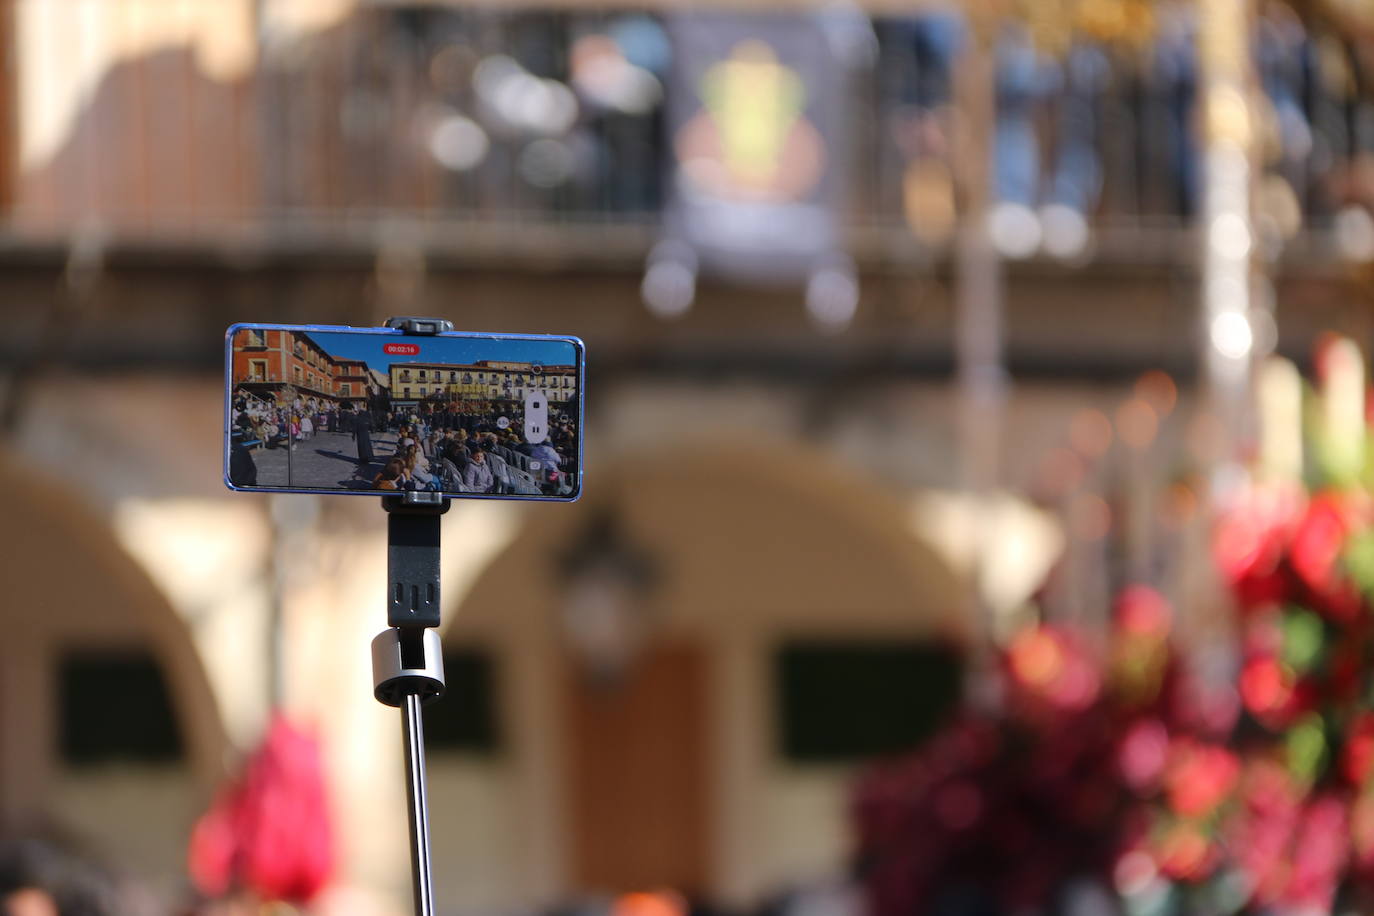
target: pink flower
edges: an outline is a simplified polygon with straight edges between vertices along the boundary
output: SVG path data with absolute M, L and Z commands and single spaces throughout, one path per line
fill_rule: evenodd
M 1299 793 L 1285 767 L 1276 761 L 1260 758 L 1248 764 L 1241 783 L 1239 808 L 1225 828 L 1227 845 L 1239 868 L 1250 879 L 1252 900 L 1261 905 L 1271 904 L 1280 897 L 1287 885 L 1290 871 L 1287 858 L 1290 843 L 1297 826 L 1300 812 Z
M 1163 723 L 1156 718 L 1146 718 L 1135 723 L 1127 730 L 1118 750 L 1118 764 L 1123 777 L 1128 786 L 1137 793 L 1146 794 L 1158 786 L 1164 772 L 1169 753 L 1169 734 Z
M 1282 901 L 1293 907 L 1329 912 L 1340 878 L 1349 858 L 1349 840 L 1346 802 L 1335 794 L 1324 794 L 1311 801 L 1302 813 L 1294 843 L 1292 871 L 1289 882 L 1282 895 Z

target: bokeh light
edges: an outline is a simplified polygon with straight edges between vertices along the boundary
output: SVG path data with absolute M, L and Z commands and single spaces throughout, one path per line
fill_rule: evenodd
M 1106 453 L 1112 444 L 1113 436 L 1112 424 L 1104 413 L 1095 409 L 1084 409 L 1075 413 L 1071 421 L 1069 433 L 1070 442 L 1079 453 L 1089 458 L 1100 458 Z
M 1112 523 L 1112 511 L 1105 499 L 1095 493 L 1081 492 L 1072 497 L 1069 514 L 1072 532 L 1078 537 L 1086 541 L 1100 541 L 1110 533 Z
M 1148 402 L 1141 398 L 1135 397 L 1124 402 L 1116 412 L 1116 432 L 1124 443 L 1137 450 L 1145 449 L 1154 442 L 1158 429 L 1158 418 L 1155 411 Z
M 1178 390 L 1173 378 L 1167 373 L 1158 369 L 1145 372 L 1136 381 L 1133 390 L 1135 397 L 1142 399 L 1152 407 L 1160 418 L 1169 416 L 1177 404 Z

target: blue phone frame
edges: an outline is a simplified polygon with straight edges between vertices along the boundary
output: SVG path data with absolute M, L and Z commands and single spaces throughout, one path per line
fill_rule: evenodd
M 574 493 L 569 496 L 461 493 L 442 491 L 445 497 L 457 499 L 506 500 L 571 503 L 580 499 L 583 493 L 586 468 L 584 437 L 586 347 L 584 342 L 577 336 L 558 334 L 545 335 L 491 332 L 443 332 L 433 335 L 411 335 L 400 329 L 321 325 L 297 325 L 266 323 L 242 322 L 230 325 L 225 334 L 225 393 L 223 423 L 223 481 L 230 490 L 238 492 L 287 493 L 313 495 L 351 495 L 381 497 L 398 495 L 390 491 L 314 488 L 252 487 L 235 486 L 230 480 L 230 458 L 232 446 L 233 336 L 240 330 L 276 330 L 337 333 L 423 339 L 430 337 L 501 340 L 561 341 L 573 344 L 576 357 L 577 391 L 576 395 L 577 439 L 579 462 Z

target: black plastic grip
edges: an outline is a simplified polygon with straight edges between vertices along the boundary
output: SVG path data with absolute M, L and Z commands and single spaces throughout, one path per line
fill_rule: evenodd
M 386 497 L 383 502 L 388 514 L 388 626 L 404 628 L 438 627 L 441 619 L 440 570 L 440 516 L 450 507 L 447 499 L 432 504 L 416 505 L 397 497 Z

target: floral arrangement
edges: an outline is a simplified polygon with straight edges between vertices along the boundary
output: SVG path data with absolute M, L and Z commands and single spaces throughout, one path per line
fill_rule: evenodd
M 246 758 L 241 772 L 225 785 L 192 829 L 188 852 L 188 869 L 195 888 L 208 900 L 237 902 L 246 912 L 267 911 L 266 903 L 306 904 L 326 887 L 334 867 L 332 835 L 319 742 L 313 730 L 296 725 L 279 712 L 274 715 L 259 746 Z
M 1160 717 L 1190 719 L 1191 709 L 1167 709 L 1178 674 L 1168 645 L 1169 609 L 1157 593 L 1138 587 L 1121 596 L 1106 664 L 1070 630 L 1041 624 L 1021 632 L 1002 654 L 997 673 L 1004 694 L 998 712 L 964 710 L 918 753 L 876 764 L 861 778 L 854 800 L 862 875 L 874 916 L 931 912 L 1023 912 L 1045 908 L 1076 879 L 1110 875 L 1121 853 L 1118 841 L 1141 814 L 1140 794 L 1159 773 L 1171 739 L 1154 724 Z
M 996 675 L 1003 698 L 995 709 L 964 711 L 919 753 L 874 765 L 860 781 L 853 801 L 863 878 L 874 916 L 936 912 L 1041 912 L 1068 905 L 1067 896 L 1091 888 L 1109 903 L 1096 911 L 1135 914 L 1374 912 L 1374 529 L 1374 473 L 1361 358 L 1351 342 L 1332 338 L 1317 351 L 1317 388 L 1304 394 L 1295 369 L 1276 363 L 1261 381 L 1261 398 L 1306 406 L 1307 427 L 1285 430 L 1269 415 L 1249 482 L 1221 508 L 1213 533 L 1214 559 L 1231 607 L 1219 653 L 1229 674 L 1200 677 L 1194 653 L 1181 651 L 1172 609 L 1161 595 L 1144 587 L 1127 588 L 1118 599 L 1105 645 L 1092 645 L 1068 629 L 1039 623 L 1020 633 L 1001 652 Z

